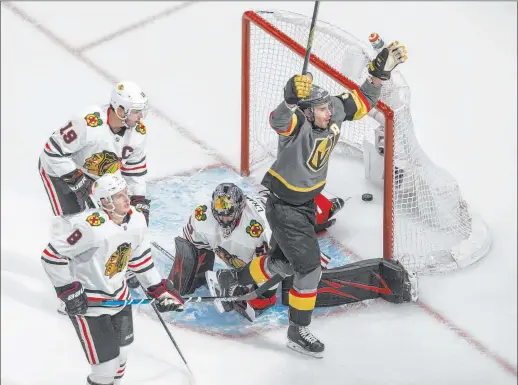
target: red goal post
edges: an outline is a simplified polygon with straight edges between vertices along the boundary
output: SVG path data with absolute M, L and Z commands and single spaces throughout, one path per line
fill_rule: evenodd
M 411 270 L 426 273 L 455 270 L 481 258 L 489 250 L 490 238 L 484 223 L 469 211 L 456 182 L 449 174 L 432 163 L 418 144 L 414 134 L 410 111 L 410 89 L 397 69 L 390 80 L 384 83 L 380 100 L 368 116 L 359 121 L 347 122 L 347 133 L 343 133 L 340 141 L 361 151 L 366 140 L 372 137 L 374 129 L 371 123 L 382 124 L 384 133 L 383 224 L 383 257 L 399 259 Z M 276 153 L 276 135 L 268 126 L 268 114 L 282 99 L 282 89 L 289 77 L 301 71 L 305 53 L 304 43 L 307 39 L 311 18 L 286 11 L 246 11 L 242 18 L 241 155 L 241 174 L 247 176 L 254 166 L 267 159 L 273 160 Z M 315 83 L 336 94 L 346 89 L 359 91 L 359 85 L 365 79 L 367 62 L 376 54 L 369 45 L 337 27 L 319 20 L 316 28 L 308 71 L 313 73 Z M 359 72 L 345 69 L 351 58 L 361 63 Z M 345 50 L 349 56 L 343 56 Z

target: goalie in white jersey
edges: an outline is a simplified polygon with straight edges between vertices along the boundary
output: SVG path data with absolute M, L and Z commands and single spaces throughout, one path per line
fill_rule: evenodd
M 231 183 L 222 183 L 215 188 L 210 203 L 199 205 L 189 219 L 183 230 L 183 239 L 179 237 L 175 238 L 176 256 L 170 279 L 174 282 L 175 288 L 182 294 L 190 294 L 197 288 L 206 283 L 205 273 L 209 271 L 207 279 L 216 279 L 213 271 L 215 255 L 232 270 L 240 270 L 255 258 L 266 255 L 269 249 L 268 242 L 271 234 L 265 216 L 265 203 L 267 196 L 263 195 L 252 197 L 246 196 L 239 187 Z M 259 298 L 246 302 L 214 302 L 220 312 L 235 310 L 251 321 L 258 315 L 276 303 L 276 285 Z M 317 214 L 326 220 L 318 222 L 317 226 L 322 229 L 329 227 L 333 223 L 330 219 L 343 205 L 343 200 L 336 198 L 329 200 L 321 194 L 317 199 L 321 207 L 326 207 L 329 211 L 321 210 Z M 213 291 L 213 285 L 208 285 L 212 295 L 217 296 L 224 294 Z M 247 290 L 254 290 L 258 286 L 250 285 Z M 245 292 L 234 292 L 234 296 Z M 241 286 L 237 290 L 244 290 Z
M 102 107 L 92 106 L 82 114 L 73 118 L 63 127 L 55 131 L 47 141 L 39 158 L 39 171 L 53 211 L 55 215 L 75 214 L 88 208 L 87 200 L 92 183 L 100 176 L 120 170 L 128 185 L 130 192 L 131 204 L 144 213 L 147 223 L 149 219 L 149 210 L 150 202 L 146 198 L 146 182 L 144 178 L 147 172 L 145 145 L 146 145 L 146 128 L 142 121 L 146 116 L 148 109 L 148 98 L 137 85 L 128 81 L 122 81 L 115 85 L 111 95 L 110 104 Z
M 54 219 L 52 238 L 42 253 L 42 265 L 56 290 L 59 299 L 64 302 L 66 311 L 73 324 L 91 368 L 86 384 L 94 385 L 119 384 L 124 374 L 129 345 L 133 342 L 132 306 L 93 307 L 93 302 L 107 300 L 130 300 L 130 292 L 125 277 L 127 269 L 133 270 L 149 297 L 156 299 L 155 303 L 159 311 L 183 311 L 183 301 L 166 280 L 162 280 L 154 266 L 144 215 L 130 205 L 127 185 L 119 170 L 112 174 L 105 174 L 95 182 L 92 188 L 92 199 L 99 206 L 71 216 L 59 216 Z

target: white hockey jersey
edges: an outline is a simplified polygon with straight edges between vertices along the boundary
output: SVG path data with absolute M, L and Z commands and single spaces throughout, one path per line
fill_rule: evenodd
M 77 116 L 65 126 L 52 134 L 45 145 L 40 157 L 40 162 L 48 174 L 56 177 L 60 177 L 78 168 L 95 180 L 106 173 L 111 173 L 119 168 L 128 185 L 130 195 L 146 195 L 146 184 L 144 176 L 147 172 L 145 147 L 146 141 L 146 127 L 141 121 L 133 128 L 123 128 L 116 135 L 112 132 L 108 124 L 108 112 L 109 104 L 101 108 L 95 105 L 82 115 Z
M 82 284 L 89 299 L 94 301 L 105 300 L 125 300 L 130 299 L 130 291 L 127 285 L 125 276 L 127 269 L 131 269 L 145 288 L 159 283 L 162 279 L 155 268 L 151 254 L 151 246 L 147 237 L 147 228 L 144 216 L 133 207 L 120 226 L 115 224 L 102 209 L 90 209 L 75 215 L 58 217 L 54 218 L 51 240 L 43 252 L 41 258 L 43 266 L 53 285 L 57 287 L 78 281 Z M 90 316 L 96 316 L 104 314 L 115 314 L 123 308 L 119 306 L 111 308 L 107 307 L 90 307 L 85 315 Z
M 247 197 L 247 204 L 245 209 L 237 226 L 228 237 L 224 237 L 222 229 L 213 215 L 210 202 L 208 204 L 198 206 L 190 217 L 188 222 L 183 229 L 183 237 L 200 249 L 204 248 L 212 249 L 219 258 L 227 265 L 234 268 L 242 268 L 253 259 L 257 256 L 265 254 L 267 247 L 270 234 L 266 232 L 266 220 L 264 216 L 264 206 L 258 201 L 252 198 Z M 256 205 L 252 204 L 253 201 Z

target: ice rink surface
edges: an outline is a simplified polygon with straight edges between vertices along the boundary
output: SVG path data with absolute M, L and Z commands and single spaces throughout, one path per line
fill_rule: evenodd
M 458 272 L 420 279 L 420 304 L 394 305 L 378 300 L 314 319 L 312 330 L 326 345 L 326 358 L 317 361 L 286 349 L 282 314 L 273 320 L 281 327 L 269 327 L 266 321 L 243 333 L 223 333 L 209 322 L 218 315 L 208 316 L 198 323 L 170 319 L 172 332 L 194 372 L 197 385 L 289 383 L 301 385 L 514 384 L 517 379 L 517 318 L 516 137 L 517 7 L 515 2 L 440 3 L 372 2 L 322 2 L 319 17 L 364 39 L 373 31 L 405 43 L 410 57 L 401 69 L 412 90 L 412 115 L 420 144 L 434 162 L 448 170 L 456 178 L 467 201 L 487 221 L 492 237 L 491 253 L 476 264 Z M 152 214 L 156 224 L 153 229 L 162 243 L 181 226 L 189 207 L 207 199 L 212 184 L 221 178 L 240 180 L 230 167 L 221 176 L 213 164 L 239 165 L 240 118 L 241 14 L 248 9 L 281 9 L 311 15 L 313 2 L 1 2 L 1 60 L 2 260 L 1 269 L 2 385 L 65 385 L 84 382 L 89 369 L 70 321 L 56 313 L 57 299 L 38 259 L 48 240 L 51 211 L 37 171 L 37 159 L 49 135 L 71 116 L 89 105 L 107 103 L 112 82 L 122 79 L 137 81 L 151 99 L 151 111 L 148 118 L 148 174 L 155 207 L 166 200 L 167 210 Z M 189 384 L 187 371 L 155 317 L 143 308 L 135 314 L 135 342 L 129 358 L 124 384 Z M 362 224 L 355 211 L 345 209 L 328 235 L 341 242 L 363 242 Z M 358 192 L 344 180 L 341 160 L 331 161 L 328 190 L 337 195 L 356 198 Z M 234 331 L 247 324 L 231 315 L 218 323 Z M 257 173 L 239 183 L 251 190 L 263 175 Z M 193 189 L 195 180 L 176 176 L 182 173 L 201 178 L 201 189 Z M 181 209 L 166 215 L 176 203 Z

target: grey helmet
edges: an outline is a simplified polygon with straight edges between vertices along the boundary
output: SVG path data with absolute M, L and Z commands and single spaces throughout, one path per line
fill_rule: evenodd
M 211 209 L 214 217 L 220 225 L 222 227 L 224 236 L 229 236 L 238 224 L 242 214 L 246 206 L 246 203 L 243 191 L 239 187 L 232 183 L 222 183 L 216 187 L 212 195 Z M 231 219 L 224 219 L 224 217 L 231 217 Z
M 326 90 L 314 84 L 311 89 L 310 94 L 307 98 L 303 99 L 298 102 L 298 107 L 303 111 L 307 118 L 310 122 L 314 122 L 314 110 L 313 108 L 319 105 L 327 103 L 331 103 L 330 93 Z

